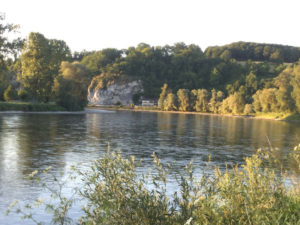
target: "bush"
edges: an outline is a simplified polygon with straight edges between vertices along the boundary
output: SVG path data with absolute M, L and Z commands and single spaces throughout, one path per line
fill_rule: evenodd
M 206 168 L 200 178 L 196 179 L 194 175 L 194 167 L 192 163 L 186 166 L 184 170 L 177 178 L 179 192 L 174 192 L 171 197 L 167 193 L 167 184 L 170 177 L 170 166 L 162 164 L 154 153 L 154 170 L 146 174 L 139 174 L 136 169 L 140 162 L 136 163 L 134 157 L 125 160 L 119 152 L 109 152 L 100 159 L 95 161 L 88 172 L 78 171 L 85 183 L 80 192 L 81 197 L 87 201 L 87 205 L 83 208 L 84 212 L 79 222 L 84 225 L 99 224 L 131 224 L 148 225 L 157 224 L 172 225 L 193 224 L 198 225 L 221 224 L 300 224 L 300 184 L 299 180 L 300 164 L 300 144 L 290 153 L 288 160 L 295 170 L 278 170 L 274 165 L 281 165 L 276 157 L 276 150 L 265 152 L 259 151 L 251 157 L 246 158 L 244 165 L 236 165 L 222 172 L 218 167 Z M 63 198 L 63 202 L 54 207 L 58 210 L 53 218 L 61 218 L 57 224 L 65 224 L 66 213 L 65 209 L 72 203 Z M 206 169 L 214 170 L 214 174 L 208 173 Z M 292 181 L 289 185 L 285 184 L 287 180 Z

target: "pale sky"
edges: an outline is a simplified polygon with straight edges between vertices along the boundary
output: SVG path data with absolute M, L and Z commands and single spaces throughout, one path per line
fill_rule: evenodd
M 300 46 L 300 0 L 295 0 L 0 0 L 0 12 L 6 13 L 6 22 L 21 24 L 21 36 L 25 37 L 31 32 L 40 32 L 48 38 L 60 39 L 66 41 L 72 51 L 91 50 L 99 50 L 110 47 L 121 49 L 136 45 L 142 42 L 155 46 L 172 45 L 177 42 L 184 42 L 188 44 L 198 44 L 204 51 L 207 46 L 227 44 L 238 41 L 245 41 L 282 44 L 296 46 Z

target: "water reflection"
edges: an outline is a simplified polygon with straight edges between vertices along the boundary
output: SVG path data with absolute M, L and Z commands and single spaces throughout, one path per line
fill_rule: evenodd
M 235 163 L 241 163 L 244 157 L 252 154 L 257 148 L 271 145 L 282 149 L 281 155 L 287 154 L 290 149 L 300 142 L 300 125 L 277 121 L 197 115 L 161 113 L 123 112 L 109 113 L 74 114 L 67 115 L 63 114 L 32 114 L 0 115 L 0 211 L 2 215 L 9 203 L 15 198 L 29 201 L 41 194 L 41 188 L 27 181 L 26 176 L 36 169 L 43 169 L 50 165 L 54 168 L 52 172 L 59 176 L 59 171 L 67 171 L 70 165 L 77 164 L 84 168 L 89 166 L 91 161 L 99 157 L 106 151 L 108 142 L 113 149 L 121 149 L 124 155 L 135 155 L 137 159 L 144 158 L 142 171 L 146 170 L 152 161 L 151 155 L 154 151 L 158 153 L 163 162 L 176 162 L 175 170 L 179 170 L 193 158 L 197 166 L 203 166 L 210 154 L 214 164 L 224 168 L 224 162 Z M 0 217 L 0 224 L 15 224 L 14 220 Z

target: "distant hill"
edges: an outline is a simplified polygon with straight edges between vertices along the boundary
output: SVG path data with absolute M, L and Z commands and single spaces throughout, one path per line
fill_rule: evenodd
M 298 47 L 289 46 L 274 44 L 270 44 L 247 42 L 236 42 L 231 44 L 222 46 L 218 46 L 208 47 L 205 51 L 205 56 L 208 58 L 217 58 L 228 59 L 232 58 L 241 61 L 245 61 L 249 60 L 256 61 L 282 62 L 291 63 L 298 61 L 300 57 L 300 48 Z

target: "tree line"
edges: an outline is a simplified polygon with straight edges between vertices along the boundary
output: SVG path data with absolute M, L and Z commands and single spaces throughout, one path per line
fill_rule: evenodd
M 252 72 L 247 76 L 245 85 L 243 85 L 236 91 L 227 95 L 222 91 L 214 89 L 209 90 L 205 89 L 195 89 L 191 90 L 185 89 L 180 89 L 174 94 L 167 84 L 163 85 L 158 101 L 158 105 L 159 109 L 167 111 L 192 111 L 209 113 L 238 114 L 245 114 L 247 115 L 260 112 L 267 113 L 271 112 L 290 113 L 300 113 L 300 60 L 299 62 L 285 69 L 276 77 L 272 81 L 269 86 L 259 89 L 256 75 Z
M 220 57 L 218 58 L 228 59 L 233 58 L 240 61 L 245 61 L 249 60 L 258 61 L 283 62 L 288 62 L 290 63 L 298 61 L 300 57 L 300 48 L 298 47 L 287 46 L 274 44 L 266 44 L 246 42 L 238 42 L 223 46 L 208 47 L 205 52 L 205 55 L 210 58 L 215 58 Z
M 141 80 L 144 89 L 142 93 L 137 93 L 134 97 L 134 102 L 138 103 L 141 98 L 159 99 L 161 92 L 161 88 L 166 82 L 168 85 L 166 98 L 173 99 L 175 103 L 167 107 L 182 110 L 217 112 L 232 109 L 231 102 L 235 102 L 239 106 L 231 113 L 241 113 L 247 104 L 248 111 L 280 111 L 296 111 L 299 104 L 297 94 L 298 65 L 295 61 L 299 60 L 298 48 L 287 46 L 237 42 L 227 46 L 208 48 L 204 53 L 199 46 L 193 44 L 177 43 L 173 45 L 153 46 L 144 43 L 125 49 L 106 48 L 99 51 L 92 51 L 72 52 L 68 46 L 63 40 L 49 39 L 39 33 L 30 33 L 25 40 L 19 39 L 9 41 L 6 34 L 14 31 L 18 28 L 11 24 L 5 24 L 3 15 L 0 19 L 0 100 L 16 100 L 40 102 L 55 102 L 69 110 L 80 110 L 87 104 L 87 88 L 91 84 L 104 88 L 115 80 L 126 77 L 130 80 Z M 184 107 L 180 104 L 182 97 L 178 97 L 178 91 L 180 96 L 189 94 L 189 106 Z M 278 51 L 283 58 L 279 60 L 273 60 L 271 56 Z M 271 99 L 266 102 L 272 102 L 272 106 L 265 106 L 265 99 L 267 95 Z M 204 99 L 202 103 L 197 103 L 197 99 Z M 175 94 L 171 95 L 169 90 L 173 90 Z M 293 62 L 293 64 L 289 66 L 286 62 Z M 217 106 L 213 106 L 215 101 Z

